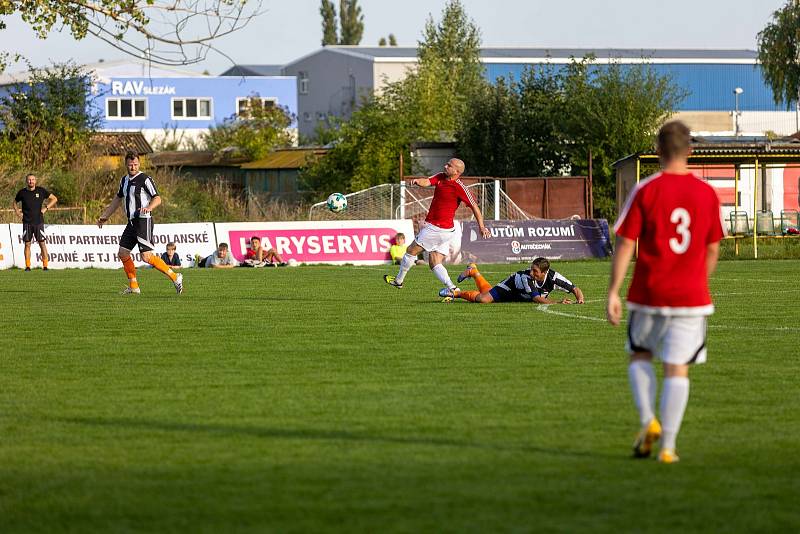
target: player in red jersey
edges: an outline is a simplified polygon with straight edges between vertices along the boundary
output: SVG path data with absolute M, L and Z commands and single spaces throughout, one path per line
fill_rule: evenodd
M 428 252 L 430 268 L 446 288 L 452 289 L 456 288 L 449 276 L 443 262 L 450 249 L 450 244 L 455 233 L 454 215 L 461 201 L 470 207 L 478 224 L 483 239 L 489 238 L 492 234 L 484 225 L 483 216 L 474 198 L 460 179 L 466 167 L 462 160 L 453 158 L 444 166 L 444 171 L 425 179 L 414 179 L 410 184 L 425 187 L 434 186 L 435 190 L 431 204 L 423 226 L 401 260 L 397 276 L 384 275 L 384 282 L 401 289 L 406 274 L 415 263 L 418 254 L 424 250 Z
M 630 354 L 629 380 L 642 427 L 634 445 L 634 456 L 649 457 L 654 442 L 661 438 L 660 462 L 669 463 L 678 461 L 675 444 L 689 395 L 688 365 L 706 362 L 706 317 L 714 312 L 707 280 L 716 268 L 720 240 L 724 237 L 719 200 L 713 188 L 690 173 L 687 166 L 689 151 L 690 131 L 683 122 L 673 121 L 664 125 L 658 133 L 657 148 L 663 170 L 639 183 L 630 194 L 615 227 L 617 238 L 611 273 L 607 306 L 608 321 L 615 326 L 621 324 L 622 308 L 619 292 L 638 239 L 639 249 L 632 282 L 627 295 L 627 306 L 629 310 L 627 350 Z M 661 423 L 656 419 L 654 411 L 657 384 L 652 362 L 654 354 L 664 363 L 664 378 L 660 407 Z

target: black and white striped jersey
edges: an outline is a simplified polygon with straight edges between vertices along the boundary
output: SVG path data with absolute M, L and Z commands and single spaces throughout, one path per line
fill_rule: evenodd
M 534 289 L 533 279 L 530 275 L 530 270 L 521 270 L 511 275 L 495 286 L 515 294 L 523 300 L 531 300 L 540 293 Z
M 570 293 L 575 287 L 570 281 L 556 271 L 550 269 L 546 274 L 545 280 L 538 282 L 530 274 L 530 270 L 524 270 L 518 271 L 499 283 L 497 287 L 510 291 L 525 300 L 531 300 L 538 296 L 546 297 L 555 289 Z
M 534 278 L 533 281 L 534 290 L 543 297 L 547 297 L 549 293 L 556 289 L 569 293 L 573 292 L 575 286 L 569 280 L 559 273 L 551 269 L 546 272 L 545 279 L 541 282 L 537 282 Z
M 124 199 L 125 211 L 129 220 L 136 218 L 150 218 L 152 214 L 148 213 L 141 214 L 140 209 L 147 206 L 150 202 L 152 198 L 159 195 L 153 179 L 149 176 L 141 172 L 133 176 L 125 175 L 121 180 L 119 189 L 116 196 Z

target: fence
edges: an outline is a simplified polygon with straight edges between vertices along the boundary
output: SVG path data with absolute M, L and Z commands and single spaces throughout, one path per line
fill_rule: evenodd
M 71 207 L 55 207 L 47 210 L 46 219 L 46 224 L 88 224 L 86 206 L 73 206 Z M 17 216 L 13 209 L 0 209 L 0 224 L 17 224 L 21 223 L 21 218 Z

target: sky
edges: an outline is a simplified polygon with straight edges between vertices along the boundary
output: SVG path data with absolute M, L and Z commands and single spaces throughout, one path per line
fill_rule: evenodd
M 756 49 L 756 35 L 769 21 L 773 12 L 785 4 L 786 0 L 570 0 L 556 2 L 550 0 L 461 0 L 467 12 L 481 30 L 482 46 L 497 47 L 505 46 L 607 48 L 705 48 Z M 284 64 L 320 48 L 321 24 L 318 0 L 262 0 L 262 13 L 244 29 L 218 41 L 218 47 L 232 59 L 212 52 L 204 62 L 185 68 L 198 72 L 221 73 L 234 64 Z M 70 60 L 81 64 L 125 58 L 123 54 L 109 45 L 90 36 L 80 41 L 74 40 L 67 30 L 55 31 L 46 40 L 39 40 L 19 16 L 3 17 L 8 27 L 0 32 L 0 51 L 21 52 L 35 67 Z M 430 14 L 438 19 L 446 0 L 360 0 L 365 27 L 362 45 L 376 45 L 381 37 L 393 32 L 400 46 L 414 46 L 420 38 L 426 20 Z M 9 71 L 22 70 L 20 66 L 12 66 Z

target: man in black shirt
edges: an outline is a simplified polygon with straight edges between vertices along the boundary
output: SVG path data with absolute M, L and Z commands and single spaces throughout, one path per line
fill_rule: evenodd
M 42 257 L 43 270 L 48 270 L 48 256 L 46 244 L 46 237 L 44 231 L 44 213 L 54 206 L 58 198 L 42 187 L 36 187 L 37 177 L 33 174 L 27 174 L 26 179 L 27 187 L 20 190 L 16 195 L 13 206 L 17 216 L 22 218 L 25 265 L 25 271 L 30 271 L 31 259 L 31 241 L 35 237 L 40 248 Z

